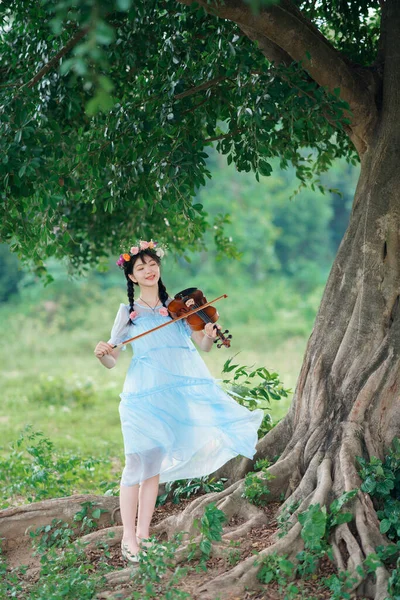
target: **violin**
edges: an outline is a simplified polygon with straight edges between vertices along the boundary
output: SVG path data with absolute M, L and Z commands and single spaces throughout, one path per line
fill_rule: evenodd
M 186 319 L 189 325 L 193 331 L 199 331 L 203 329 L 206 323 L 214 323 L 219 319 L 219 314 L 215 307 L 209 305 L 203 308 L 200 308 L 208 303 L 202 291 L 194 287 L 183 289 L 175 295 L 173 300 L 168 304 L 168 310 L 172 318 L 175 319 L 183 316 L 187 313 L 192 313 Z M 223 346 L 230 347 L 230 340 L 233 336 L 224 334 L 229 334 L 229 330 L 222 331 L 217 328 L 217 336 L 214 341 L 219 349 Z M 186 301 L 190 299 L 194 299 L 194 304 L 188 308 Z M 197 310 L 193 313 L 191 309 Z M 221 342 L 217 343 L 219 338 Z
M 129 343 L 150 333 L 170 325 L 184 318 L 189 319 L 191 315 L 201 312 L 205 314 L 205 309 L 213 303 L 228 296 L 225 293 L 224 295 L 202 304 L 193 309 L 187 306 L 183 302 L 180 307 L 182 314 L 162 324 L 151 329 L 112 346 L 113 349 L 118 349 Z M 229 339 L 233 336 L 229 335 L 228 338 L 223 338 L 224 345 L 230 346 L 230 342 Z M 204 322 L 202 326 L 203 329 L 205 323 L 211 321 L 203 319 L 211 318 L 208 316 L 202 318 Z M 229 331 L 227 330 L 222 334 L 218 329 L 218 337 L 225 336 L 223 335 Z M 218 317 L 218 314 L 215 310 L 215 321 Z M 169 307 L 172 303 L 180 299 L 177 299 L 170 302 Z M 198 288 L 188 288 L 196 291 Z M 185 289 L 181 294 L 187 291 Z M 217 346 L 221 347 L 222 344 Z M 174 308 L 177 308 L 176 304 Z M 204 295 L 203 298 L 205 300 Z

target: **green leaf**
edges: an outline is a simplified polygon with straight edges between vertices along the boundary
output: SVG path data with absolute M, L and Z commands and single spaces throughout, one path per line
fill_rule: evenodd
M 325 506 L 321 508 L 319 504 L 309 506 L 307 511 L 299 514 L 298 521 L 303 525 L 301 535 L 305 543 L 305 547 L 314 550 L 319 549 L 321 545 L 321 542 L 325 535 L 327 522 L 327 515 Z
M 272 168 L 270 164 L 266 161 L 262 159 L 260 159 L 258 165 L 258 169 L 260 174 L 264 176 L 270 176 L 272 172 Z
M 95 32 L 96 40 L 99 44 L 108 45 L 114 41 L 115 37 L 115 32 L 114 28 L 109 25 L 105 22 L 101 20 L 99 20 L 96 27 Z
M 340 511 L 344 504 L 348 502 L 356 496 L 358 491 L 359 490 L 355 489 L 344 493 L 337 499 L 332 502 L 330 506 L 330 512 L 332 513 L 336 513 Z
M 117 10 L 125 12 L 129 10 L 131 8 L 132 4 L 132 0 L 117 0 Z
M 363 491 L 369 494 L 373 493 L 376 487 L 376 483 L 372 477 L 367 477 L 364 482 L 360 486 Z
M 211 550 L 211 541 L 207 539 L 202 539 L 199 545 L 201 551 L 206 554 L 209 555 Z
M 383 519 L 380 523 L 380 532 L 384 534 L 388 532 L 391 526 L 391 522 L 387 519 Z

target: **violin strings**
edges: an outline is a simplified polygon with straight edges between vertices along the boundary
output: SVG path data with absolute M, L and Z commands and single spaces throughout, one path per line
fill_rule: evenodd
M 209 323 L 213 323 L 212 319 L 210 318 L 204 310 L 200 310 L 196 313 L 206 322 Z M 196 302 L 193 306 L 195 307 L 193 308 L 200 308 L 198 307 L 202 305 L 197 305 Z M 220 332 L 217 331 L 217 335 L 220 335 Z
M 200 316 L 202 316 L 203 320 L 206 322 L 213 322 L 211 319 L 204 310 L 200 310 L 196 313 Z M 197 308 L 202 305 L 198 305 L 194 304 L 194 307 Z

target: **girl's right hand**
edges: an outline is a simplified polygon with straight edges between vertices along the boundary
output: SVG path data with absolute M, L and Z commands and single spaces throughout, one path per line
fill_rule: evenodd
M 107 354 L 109 354 L 112 352 L 113 348 L 111 345 L 106 342 L 100 341 L 96 346 L 94 352 L 97 358 L 100 358 Z

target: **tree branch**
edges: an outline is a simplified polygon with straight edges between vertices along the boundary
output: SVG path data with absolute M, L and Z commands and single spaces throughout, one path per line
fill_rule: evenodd
M 197 93 L 197 92 L 206 90 L 220 82 L 230 79 L 226 76 L 217 76 L 201 84 L 192 87 L 180 93 L 174 95 L 174 98 L 179 99 L 186 98 L 184 97 L 190 96 Z
M 282 64 L 289 66 L 293 61 L 289 54 L 283 50 L 278 45 L 274 43 L 265 36 L 259 33 L 254 30 L 239 24 L 239 27 L 247 37 L 253 41 L 257 41 L 261 51 L 268 60 L 276 65 Z
M 60 59 L 72 49 L 86 34 L 89 30 L 89 27 L 86 27 L 76 33 L 76 35 L 49 61 L 32 79 L 21 86 L 20 89 L 21 90 L 25 87 L 31 88 L 59 63 Z
M 269 60 L 276 55 L 281 62 L 287 62 L 288 58 L 301 64 L 317 84 L 332 92 L 335 88 L 340 88 L 340 97 L 349 104 L 351 112 L 349 116 L 351 122 L 352 140 L 360 154 L 365 151 L 369 133 L 378 116 L 374 97 L 376 85 L 373 73 L 369 70 L 351 64 L 349 60 L 333 47 L 315 26 L 288 0 L 283 0 L 278 4 L 263 8 L 257 16 L 253 14 L 249 5 L 242 0 L 224 0 L 223 4 L 216 0 L 210 5 L 207 0 L 176 0 L 183 4 L 190 5 L 197 2 L 209 13 L 236 23 L 250 37 L 259 41 L 260 49 Z

